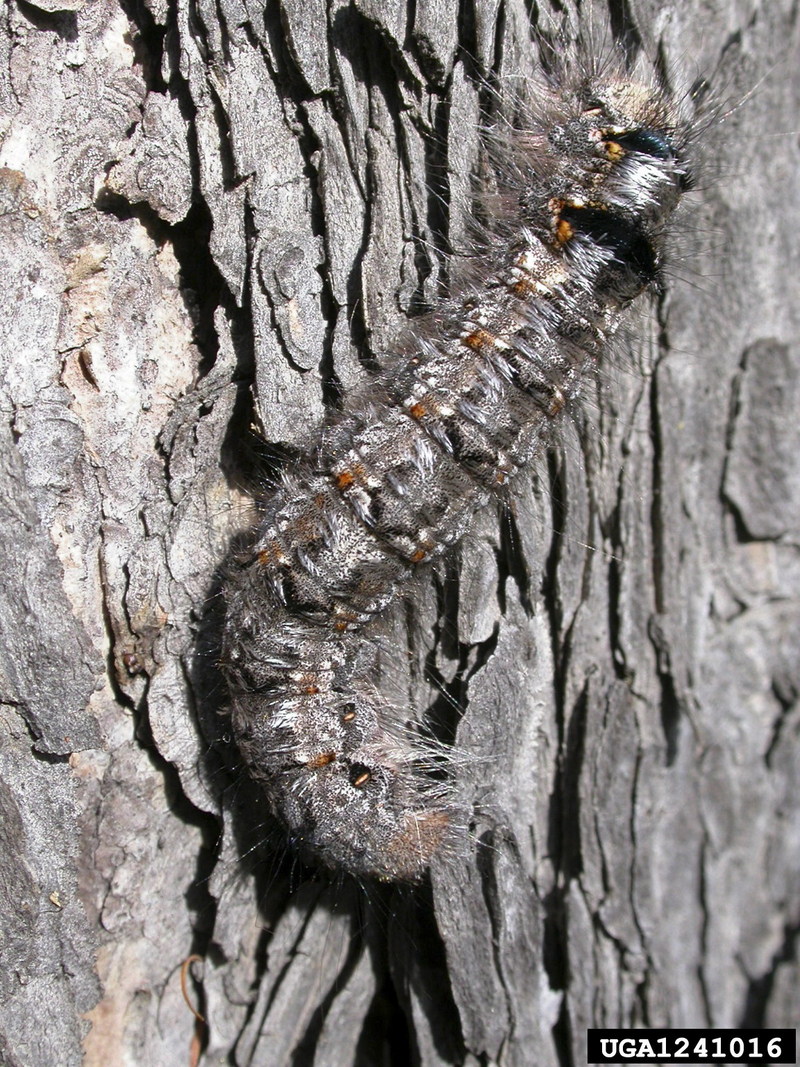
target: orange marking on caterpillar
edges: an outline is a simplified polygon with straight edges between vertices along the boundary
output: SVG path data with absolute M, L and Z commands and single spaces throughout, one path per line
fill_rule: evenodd
M 486 348 L 494 350 L 499 350 L 508 347 L 505 342 L 484 328 L 479 327 L 462 336 L 461 342 L 474 351 L 479 351 Z
M 556 241 L 562 245 L 567 243 L 574 235 L 575 231 L 571 224 L 565 220 L 560 218 L 556 221 L 555 230 Z
M 321 769 L 335 761 L 337 755 L 333 752 L 326 752 L 314 757 L 305 764 L 307 768 L 314 770 Z
M 620 144 L 612 140 L 605 141 L 605 154 L 608 159 L 614 162 L 620 161 L 625 155 L 625 151 Z
M 563 409 L 566 403 L 566 399 L 561 390 L 556 388 L 554 391 L 553 397 L 548 409 L 550 415 L 554 416 L 559 414 Z
M 508 289 L 518 296 L 524 298 L 532 294 L 537 294 L 539 290 L 536 282 L 529 278 L 523 277 L 511 283 Z
M 262 566 L 266 566 L 285 561 L 287 558 L 277 540 L 269 543 L 257 553 L 257 560 Z

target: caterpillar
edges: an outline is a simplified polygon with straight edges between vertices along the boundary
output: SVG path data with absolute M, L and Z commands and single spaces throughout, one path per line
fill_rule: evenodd
M 486 132 L 494 185 L 484 246 L 453 284 L 450 299 L 416 323 L 373 382 L 350 398 L 336 420 L 318 430 L 304 458 L 284 473 L 280 487 L 262 503 L 261 517 L 248 540 L 229 562 L 223 588 L 226 611 L 220 663 L 230 689 L 232 732 L 245 763 L 298 848 L 327 866 L 361 877 L 415 882 L 463 821 L 439 745 L 399 718 L 370 678 L 369 629 L 417 572 L 462 538 L 474 517 L 534 460 L 552 426 L 575 401 L 585 380 L 608 355 L 625 307 L 659 280 L 667 222 L 691 183 L 688 127 L 679 107 L 663 89 L 631 80 L 621 65 L 594 64 L 577 79 L 558 77 L 531 87 L 524 123 L 496 126 Z

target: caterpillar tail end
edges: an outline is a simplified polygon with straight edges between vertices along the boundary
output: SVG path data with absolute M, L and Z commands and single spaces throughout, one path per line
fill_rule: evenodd
M 453 831 L 451 816 L 447 811 L 434 809 L 409 812 L 403 817 L 399 829 L 390 835 L 371 834 L 368 841 L 354 845 L 351 828 L 343 834 L 329 823 L 320 833 L 303 834 L 298 842 L 310 857 L 336 870 L 342 871 L 359 879 L 373 879 L 384 882 L 419 883 L 434 857 L 441 853 L 443 845 Z

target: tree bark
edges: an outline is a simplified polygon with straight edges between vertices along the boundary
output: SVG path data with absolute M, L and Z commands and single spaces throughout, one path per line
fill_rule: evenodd
M 798 357 L 800 30 L 794 4 L 616 2 L 592 11 L 513 0 L 307 3 L 20 0 L 6 8 L 2 31 L 2 383 L 0 650 L 0 1061 L 21 1067 L 81 1064 L 584 1064 L 586 1027 L 796 1026 L 800 1010 L 797 938 L 800 921 L 800 368 Z M 467 247 L 485 82 L 534 74 L 563 25 L 586 31 L 657 57 L 678 90 L 697 80 L 728 112 L 699 131 L 700 179 L 680 220 L 665 289 L 633 318 L 625 339 L 534 472 L 519 477 L 504 509 L 484 514 L 457 552 L 428 576 L 383 624 L 394 648 L 385 682 L 452 735 L 464 760 L 458 788 L 473 818 L 464 854 L 440 860 L 422 887 L 357 886 L 302 867 L 284 852 L 257 793 L 237 769 L 214 660 L 221 562 L 252 516 L 250 494 L 284 454 L 303 450 L 326 411 L 381 363 L 410 315 L 439 299 L 446 282 L 446 250 Z M 206 1020 L 195 1020 L 181 992 L 182 964 L 195 954 L 186 989 Z

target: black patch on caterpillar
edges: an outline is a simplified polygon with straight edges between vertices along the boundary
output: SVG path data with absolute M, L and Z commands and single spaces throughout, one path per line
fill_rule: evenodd
M 676 153 L 669 137 L 655 130 L 640 129 L 614 135 L 614 141 L 627 151 L 633 151 L 652 156 L 658 159 L 667 160 L 676 158 Z
M 571 228 L 595 245 L 608 249 L 613 258 L 606 271 L 607 277 L 598 279 L 598 287 L 623 299 L 632 299 L 657 277 L 659 267 L 656 251 L 648 234 L 635 222 L 609 211 L 590 207 L 567 207 L 560 212 L 560 218 L 570 224 Z

